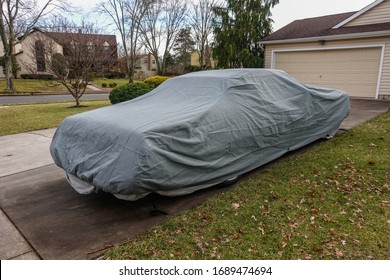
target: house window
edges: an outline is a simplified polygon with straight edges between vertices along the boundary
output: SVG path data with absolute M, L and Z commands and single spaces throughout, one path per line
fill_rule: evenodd
M 154 60 L 152 60 L 152 64 L 156 64 L 156 61 Z
M 87 44 L 87 48 L 89 51 L 93 50 L 94 47 L 92 42 L 90 40 Z
M 143 62 L 143 64 L 147 64 L 147 59 L 144 59 Z
M 106 41 L 105 43 L 104 41 L 103 47 L 104 51 L 109 51 L 110 47 L 110 44 Z
M 45 54 L 44 45 L 42 41 L 36 41 L 35 44 L 36 59 L 37 69 L 38 72 L 44 72 L 46 71 L 46 67 Z

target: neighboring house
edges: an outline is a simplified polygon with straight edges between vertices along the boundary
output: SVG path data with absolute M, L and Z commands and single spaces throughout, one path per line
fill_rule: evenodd
M 216 66 L 216 61 L 213 59 L 211 50 L 208 46 L 205 51 L 205 58 L 204 60 L 205 62 L 203 66 L 208 67 L 215 68 Z M 195 66 L 199 67 L 201 66 L 199 60 L 200 53 L 199 51 L 195 51 L 191 53 L 191 66 Z
M 14 47 L 14 54 L 21 69 L 18 74 L 43 73 L 41 74 L 47 73 L 46 61 L 47 49 L 50 48 L 52 53 L 59 53 L 64 55 L 65 57 L 71 53 L 68 49 L 74 44 L 81 42 L 84 44 L 86 49 L 100 48 L 102 50 L 100 54 L 104 53 L 105 55 L 100 56 L 96 64 L 98 65 L 95 70 L 105 72 L 105 71 L 116 70 L 115 68 L 118 58 L 116 36 L 114 35 L 89 34 L 77 33 L 69 33 L 43 32 L 38 29 L 35 29 L 24 37 L 19 39 L 19 41 Z M 0 69 L 0 78 L 4 76 L 2 69 Z M 4 54 L 2 53 L 2 44 L 0 47 L 0 55 Z
M 390 0 L 378 0 L 359 11 L 298 20 L 293 22 L 270 35 L 261 42 L 266 46 L 265 57 L 265 67 L 284 70 L 302 82 L 309 84 L 341 89 L 347 92 L 350 96 L 357 97 L 383 99 L 390 99 Z
M 79 43 L 84 45 L 86 50 L 91 51 L 95 51 L 98 56 L 95 62 L 94 71 L 103 72 L 113 71 L 117 71 L 118 59 L 117 43 L 116 39 L 116 35 L 96 34 L 89 34 L 83 33 L 80 31 L 77 33 L 70 33 L 48 32 L 43 33 L 48 36 L 63 47 L 63 55 L 66 57 L 72 55 L 73 51 L 69 49 L 72 48 L 74 44 L 78 44 Z
M 55 53 L 59 53 L 63 54 L 63 49 L 62 45 L 46 35 L 42 32 L 38 30 L 34 30 L 26 36 L 20 39 L 19 43 L 14 46 L 14 54 L 18 63 L 20 67 L 20 71 L 18 73 L 18 77 L 22 74 L 29 74 L 33 72 L 46 73 L 45 50 L 45 44 L 47 48 L 48 41 Z M 36 55 L 34 53 L 35 51 Z
M 157 75 L 157 66 L 156 61 L 155 59 L 151 53 L 146 53 L 148 54 L 142 54 L 136 57 L 135 68 L 137 72 L 136 75 L 137 77 L 142 76 L 143 79 L 153 76 Z

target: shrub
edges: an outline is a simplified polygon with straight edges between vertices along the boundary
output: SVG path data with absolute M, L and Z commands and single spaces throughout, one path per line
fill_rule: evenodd
M 107 83 L 102 83 L 102 87 L 104 88 L 107 88 Z
M 114 104 L 130 100 L 140 96 L 152 90 L 153 90 L 154 87 L 148 84 L 144 83 L 132 83 L 130 84 L 125 84 L 127 85 L 117 87 L 112 90 L 109 96 L 110 101 L 113 105 Z
M 55 77 L 53 75 L 49 74 L 22 74 L 20 75 L 22 79 L 34 79 L 47 80 L 51 80 Z
M 152 76 L 154 77 L 150 77 L 144 80 L 144 83 L 151 85 L 154 87 L 156 87 L 158 86 L 169 78 L 168 76 Z
M 202 69 L 202 67 L 195 65 L 189 65 L 191 66 L 186 66 L 185 69 L 187 72 L 194 72 L 201 71 Z
M 104 77 L 108 79 L 113 79 L 117 78 L 119 79 L 127 77 L 125 73 L 117 72 L 106 72 L 105 74 L 104 72 Z
M 185 69 L 186 72 L 194 72 L 207 70 L 211 70 L 214 69 L 210 66 L 206 66 L 200 67 L 201 66 L 189 65 L 191 66 L 186 66 Z

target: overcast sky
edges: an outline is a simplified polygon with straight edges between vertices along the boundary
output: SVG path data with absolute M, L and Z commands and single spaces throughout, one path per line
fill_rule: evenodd
M 376 0 L 280 0 L 279 4 L 275 6 L 275 7 L 272 11 L 274 23 L 274 31 L 275 31 L 295 20 L 300 19 L 339 13 L 357 11 L 365 7 Z M 69 0 L 72 2 L 85 8 L 90 9 L 97 3 L 102 1 L 100 0 Z

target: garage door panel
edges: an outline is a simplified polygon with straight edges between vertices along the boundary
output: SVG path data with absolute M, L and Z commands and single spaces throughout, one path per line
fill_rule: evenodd
M 377 78 L 378 78 L 377 75 L 373 74 L 367 74 L 363 76 L 363 81 L 365 82 L 369 82 L 371 83 L 376 82 L 374 83 L 376 86 Z
M 284 70 L 302 82 L 305 83 L 333 88 L 337 88 L 346 91 L 350 96 L 369 97 L 375 97 L 377 86 L 381 53 L 381 47 L 371 47 L 369 48 L 356 48 L 352 49 L 301 51 L 281 52 L 275 53 L 275 68 Z
M 343 71 L 344 73 L 345 69 L 345 62 L 336 62 L 334 63 L 333 64 L 333 71 Z
M 378 70 L 378 61 L 366 61 L 366 62 L 363 67 L 366 68 L 363 70 L 367 73 L 376 71 L 375 72 L 379 71 Z
M 345 73 L 335 73 L 334 76 L 334 80 L 335 82 L 344 81 L 347 79 L 347 74 Z
M 350 73 L 348 76 L 348 82 L 351 82 L 360 84 L 362 82 L 361 80 L 362 76 L 361 73 Z
M 330 72 L 334 69 L 333 64 L 334 63 L 329 62 L 325 62 L 327 63 L 323 63 L 321 69 L 323 69 L 325 71 Z M 317 67 L 319 66 L 313 65 L 313 66 L 311 70 L 315 70 L 313 71 L 317 70 Z

